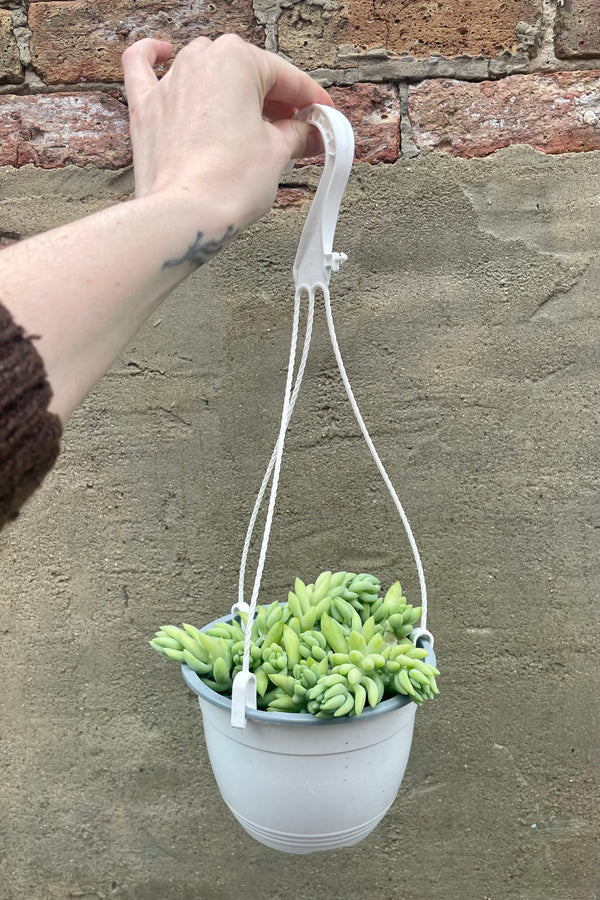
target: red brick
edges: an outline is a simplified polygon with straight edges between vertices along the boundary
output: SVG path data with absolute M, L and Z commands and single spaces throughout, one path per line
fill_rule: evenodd
M 555 53 L 558 58 L 594 57 L 600 56 L 600 5 L 598 0 L 568 0 L 563 6 L 558 6 L 555 23 Z
M 143 37 L 153 37 L 171 40 L 176 51 L 196 37 L 203 35 L 213 38 L 226 31 L 235 33 L 262 46 L 264 42 L 264 29 L 256 24 L 253 15 L 252 0 L 214 0 L 200 4 L 196 0 L 161 2 L 154 0 L 44 0 L 31 3 L 29 11 L 32 62 L 39 75 L 49 84 L 69 84 L 79 82 L 117 82 L 122 80 L 121 55 L 126 46 Z
M 477 0 L 415 0 L 409 3 L 404 0 L 347 0 L 342 4 L 326 1 L 316 4 L 303 0 L 283 10 L 278 27 L 280 49 L 298 64 L 308 68 L 334 65 L 337 60 L 337 47 L 351 47 L 360 52 L 379 46 L 395 55 L 407 53 L 415 57 L 427 57 L 436 54 L 451 58 L 463 55 L 494 58 L 505 52 L 514 53 L 522 43 L 516 33 L 518 23 L 534 25 L 541 19 L 542 0 L 488 0 L 484 3 Z
M 516 75 L 497 81 L 470 83 L 451 80 L 429 80 L 409 89 L 409 116 L 415 143 L 418 148 L 430 148 L 463 157 L 482 157 L 510 144 L 527 144 L 545 153 L 581 152 L 600 149 L 600 73 L 596 71 L 555 73 L 550 75 Z
M 80 166 L 91 165 L 112 169 L 125 166 L 131 163 L 127 110 L 119 101 L 102 93 L 73 92 L 24 96 L 6 95 L 0 96 L 0 164 L 18 167 L 31 163 L 42 168 L 54 168 L 71 164 Z
M 284 186 L 278 190 L 277 196 L 274 204 L 274 208 L 279 209 L 297 208 L 303 206 L 314 198 L 314 191 L 306 187 L 288 187 Z
M 0 10 L 0 83 L 18 83 L 23 81 L 23 72 L 18 49 L 12 29 L 12 16 L 10 10 Z
M 349 120 L 354 130 L 355 142 L 355 159 L 368 163 L 393 162 L 397 160 L 399 152 L 400 130 L 400 107 L 398 91 L 394 85 L 363 83 L 358 83 L 348 87 L 332 87 L 328 91 L 336 106 Z M 322 157 L 309 160 L 302 160 L 302 166 L 322 161 Z

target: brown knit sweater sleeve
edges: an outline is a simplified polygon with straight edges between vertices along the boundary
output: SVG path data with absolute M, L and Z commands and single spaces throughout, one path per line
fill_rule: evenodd
M 9 312 L 0 304 L 0 529 L 7 520 L 16 516 L 20 507 L 39 485 L 55 461 L 58 454 L 62 427 L 59 417 L 47 411 L 52 392 L 47 380 L 43 362 L 32 341 L 13 320 Z

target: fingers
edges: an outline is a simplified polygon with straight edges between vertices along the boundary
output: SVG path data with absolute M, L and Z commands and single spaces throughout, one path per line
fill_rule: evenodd
M 273 53 L 266 51 L 246 42 L 236 35 L 226 34 L 213 41 L 213 52 L 219 55 L 221 64 L 228 63 L 236 67 L 242 66 L 247 68 L 250 61 L 254 77 L 250 79 L 258 90 L 260 106 L 271 101 L 282 104 L 293 111 L 316 102 L 333 107 L 333 102 L 326 91 L 308 75 L 290 63 Z
M 128 47 L 122 55 L 122 63 L 126 92 L 129 100 L 133 102 L 156 85 L 157 79 L 153 69 L 155 65 L 165 62 L 173 56 L 173 46 L 168 42 L 148 38 L 144 38 Z
M 283 59 L 271 53 L 262 51 L 261 66 L 265 79 L 264 86 L 265 90 L 264 97 L 266 101 L 282 103 L 299 109 L 314 103 L 333 106 L 333 102 L 326 90 L 316 83 L 311 77 Z
M 200 50 L 216 53 L 221 67 L 234 65 L 240 62 L 239 54 L 252 54 L 259 97 L 260 107 L 279 105 L 279 114 L 274 113 L 272 118 L 289 117 L 298 109 L 313 103 L 321 103 L 332 107 L 333 102 L 325 90 L 306 74 L 293 65 L 274 54 L 260 49 L 236 36 L 226 34 L 213 41 L 205 37 L 198 37 L 177 54 L 188 57 Z M 173 57 L 173 49 L 170 42 L 145 38 L 129 46 L 122 55 L 122 64 L 128 97 L 139 97 L 156 86 L 157 80 L 153 67 Z M 271 119 L 271 111 L 264 113 Z
M 273 125 L 279 133 L 285 144 L 285 151 L 290 159 L 301 159 L 320 155 L 323 151 L 323 143 L 319 130 L 303 122 L 291 119 L 276 121 Z
M 263 106 L 262 114 L 265 118 L 272 122 L 282 119 L 292 118 L 296 111 L 296 108 L 288 104 L 277 101 L 266 100 Z

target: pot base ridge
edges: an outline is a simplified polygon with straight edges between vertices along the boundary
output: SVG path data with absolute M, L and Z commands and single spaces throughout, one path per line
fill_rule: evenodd
M 369 821 L 348 829 L 324 834 L 296 834 L 282 832 L 267 828 L 257 823 L 244 818 L 229 807 L 230 811 L 248 834 L 259 842 L 273 849 L 292 854 L 301 855 L 319 851 L 324 851 L 353 846 L 368 836 L 376 827 L 387 812 L 389 807 Z

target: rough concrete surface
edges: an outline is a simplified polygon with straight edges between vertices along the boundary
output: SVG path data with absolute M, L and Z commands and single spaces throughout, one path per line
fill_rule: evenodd
M 598 655 L 598 427 L 598 153 L 547 157 L 528 148 L 510 148 L 478 161 L 427 154 L 389 166 L 356 165 L 343 205 L 336 244 L 351 260 L 332 284 L 340 346 L 366 422 L 403 501 L 423 556 L 439 663 L 441 696 L 418 712 L 412 754 L 397 802 L 373 835 L 353 849 L 297 858 L 270 851 L 246 836 L 221 801 L 206 758 L 199 711 L 176 666 L 166 664 L 145 643 L 162 623 L 206 622 L 231 606 L 246 523 L 277 431 L 290 329 L 291 268 L 306 209 L 275 210 L 181 288 L 151 320 L 68 424 L 59 465 L 19 519 L 1 535 L 0 654 L 1 697 L 0 894 L 3 900 L 126 898 L 130 900 L 313 900 L 316 895 L 335 900 L 592 900 L 597 892 Z M 417 599 L 417 579 L 400 525 L 345 401 L 320 313 L 304 386 L 291 428 L 261 599 L 284 598 L 296 574 L 311 580 L 325 567 L 373 571 L 387 583 L 400 576 L 410 599 Z M 94 170 L 36 171 L 0 170 L 0 213 L 4 229 L 21 234 L 75 217 L 128 192 L 130 179 Z M 292 175 L 314 185 L 315 169 Z

